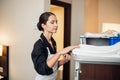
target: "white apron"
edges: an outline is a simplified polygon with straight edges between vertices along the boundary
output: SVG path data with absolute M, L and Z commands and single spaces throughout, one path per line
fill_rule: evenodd
M 50 75 L 41 75 L 37 73 L 37 75 L 35 79 L 36 80 L 56 80 L 57 78 L 57 74 L 58 62 L 57 62 L 52 69 L 53 69 L 53 73 Z M 49 48 L 47 46 L 48 54 L 48 58 L 47 59 L 51 58 L 54 54 L 51 54 Z

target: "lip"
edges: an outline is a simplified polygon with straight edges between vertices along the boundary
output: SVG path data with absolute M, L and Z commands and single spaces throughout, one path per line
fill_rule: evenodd
M 59 28 L 56 27 L 53 29 L 57 30 Z
M 57 30 L 57 28 L 54 29 Z

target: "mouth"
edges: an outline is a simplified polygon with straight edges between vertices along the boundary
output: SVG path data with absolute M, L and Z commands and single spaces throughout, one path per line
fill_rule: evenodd
M 56 30 L 59 28 L 54 28 Z

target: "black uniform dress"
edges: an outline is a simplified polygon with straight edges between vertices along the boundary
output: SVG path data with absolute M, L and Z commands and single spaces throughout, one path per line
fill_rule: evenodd
M 38 74 L 43 75 L 49 75 L 53 73 L 53 69 L 48 67 L 47 63 L 48 51 L 47 49 L 48 47 L 51 54 L 55 54 L 56 52 L 56 43 L 54 39 L 52 37 L 51 41 L 52 39 L 52 42 L 54 49 L 52 48 L 43 34 L 43 32 L 40 36 L 40 39 L 36 41 L 36 43 L 34 45 L 33 50 L 31 54 L 32 59 L 34 66 L 35 69 Z

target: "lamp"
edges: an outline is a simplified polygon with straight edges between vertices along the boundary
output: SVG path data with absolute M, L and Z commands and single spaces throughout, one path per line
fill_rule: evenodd
M 3 46 L 1 44 L 0 46 L 0 56 L 2 56 L 3 50 Z

